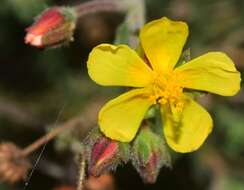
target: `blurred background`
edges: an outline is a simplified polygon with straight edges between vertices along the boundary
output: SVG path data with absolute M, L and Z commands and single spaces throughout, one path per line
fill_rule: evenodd
M 101 12 L 85 16 L 79 19 L 75 33 L 75 41 L 69 45 L 61 48 L 41 50 L 24 44 L 25 29 L 33 23 L 33 18 L 47 7 L 57 5 L 74 5 L 84 1 L 70 0 L 1 0 L 0 5 L 0 136 L 0 142 L 11 141 L 21 147 L 25 147 L 39 137 L 45 134 L 54 123 L 61 123 L 75 117 L 83 114 L 84 110 L 91 110 L 88 115 L 96 122 L 97 112 L 105 102 L 118 94 L 122 90 L 117 88 L 107 88 L 99 86 L 89 79 L 87 73 L 86 62 L 89 51 L 96 45 L 105 42 L 112 43 L 121 40 L 121 24 L 125 23 L 126 15 L 114 12 Z M 244 92 L 242 88 L 240 93 L 233 97 L 219 97 L 211 95 L 206 95 L 200 100 L 213 116 L 215 126 L 213 131 L 206 142 L 197 152 L 189 154 L 172 154 L 174 164 L 172 169 L 163 168 L 156 183 L 152 185 L 143 184 L 139 176 L 130 164 L 119 168 L 114 174 L 105 176 L 100 182 L 90 178 L 87 182 L 87 190 L 101 189 L 120 190 L 145 189 L 152 190 L 156 189 L 207 190 L 244 190 Z M 239 0 L 147 0 L 138 2 L 138 7 L 145 8 L 146 16 L 144 20 L 148 21 L 165 16 L 174 19 L 187 21 L 190 29 L 190 36 L 185 48 L 190 48 L 192 58 L 212 50 L 225 51 L 234 61 L 238 69 L 243 73 L 244 69 L 244 0 Z M 65 132 L 48 144 L 27 186 L 22 182 L 15 185 L 9 185 L 5 183 L 0 183 L 0 190 L 29 189 L 54 189 L 71 190 L 76 184 L 78 169 L 74 153 L 80 142 L 72 139 L 75 135 Z M 41 150 L 31 156 L 31 162 L 35 162 Z M 81 128 L 78 136 L 82 139 L 87 129 Z

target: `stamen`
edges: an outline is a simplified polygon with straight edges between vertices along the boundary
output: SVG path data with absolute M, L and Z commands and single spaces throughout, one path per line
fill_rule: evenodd
M 182 111 L 184 105 L 184 101 L 182 100 L 183 94 L 183 87 L 181 86 L 179 81 L 180 81 L 179 77 L 176 73 L 172 72 L 166 74 L 164 73 L 156 73 L 155 71 L 155 76 L 154 81 L 152 85 L 153 95 L 152 94 L 149 98 L 156 103 L 164 104 L 169 103 L 174 105 L 177 111 Z

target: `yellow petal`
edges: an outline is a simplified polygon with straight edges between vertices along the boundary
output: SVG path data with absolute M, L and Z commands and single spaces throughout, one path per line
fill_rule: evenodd
M 225 96 L 230 96 L 234 95 L 239 91 L 240 87 L 240 74 L 235 67 L 234 63 L 232 61 L 226 54 L 219 52 L 211 52 L 194 59 L 187 63 L 175 69 L 175 71 L 180 73 L 181 78 L 183 86 L 187 88 L 205 91 Z
M 116 46 L 108 44 L 102 44 L 92 49 L 88 59 L 88 72 L 90 77 L 96 82 L 101 85 L 110 86 L 122 86 L 139 87 L 143 87 L 150 83 L 152 75 L 152 72 L 149 66 L 145 64 L 141 58 L 136 54 L 136 52 L 125 45 Z
M 145 114 L 153 102 L 149 100 L 145 93 L 147 93 L 145 89 L 136 89 L 123 94 L 107 103 L 101 110 L 99 114 L 99 123 L 101 131 L 108 137 L 122 142 L 130 142 L 134 137 L 143 119 Z
M 173 68 L 177 62 L 180 56 L 188 35 L 188 27 L 186 23 L 178 21 L 172 21 L 165 17 L 153 21 L 145 25 L 142 29 L 140 33 L 140 37 L 141 43 L 146 55 L 150 62 L 152 66 L 155 70 L 166 71 Z
M 185 103 L 184 108 L 181 114 L 175 110 L 174 110 L 173 106 L 166 108 L 162 106 L 162 112 L 164 132 L 165 137 L 168 144 L 171 148 L 177 152 L 185 153 L 194 151 L 198 149 L 203 143 L 209 134 L 212 130 L 213 124 L 211 117 L 207 111 L 201 106 L 192 99 L 191 98 L 187 98 Z

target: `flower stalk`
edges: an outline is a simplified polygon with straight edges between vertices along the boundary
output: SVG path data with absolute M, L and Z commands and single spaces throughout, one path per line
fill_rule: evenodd
M 85 173 L 86 165 L 86 161 L 84 156 L 82 153 L 81 158 L 80 165 L 79 178 L 77 188 L 77 190 L 83 190 L 84 185 Z
M 122 12 L 126 11 L 125 7 L 121 6 L 119 2 L 115 0 L 92 0 L 94 1 L 89 1 L 76 6 L 75 9 L 78 17 L 82 17 L 89 14 L 100 12 Z

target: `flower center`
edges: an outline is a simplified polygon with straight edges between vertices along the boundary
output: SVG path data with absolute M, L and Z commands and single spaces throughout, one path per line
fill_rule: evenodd
M 152 85 L 153 94 L 150 97 L 155 103 L 166 104 L 168 103 L 175 106 L 176 109 L 180 111 L 181 109 L 182 111 L 184 103 L 183 100 L 183 87 L 181 86 L 179 81 L 180 81 L 179 75 L 178 75 L 172 71 L 172 72 L 166 74 L 164 73 L 155 73 L 154 79 Z

